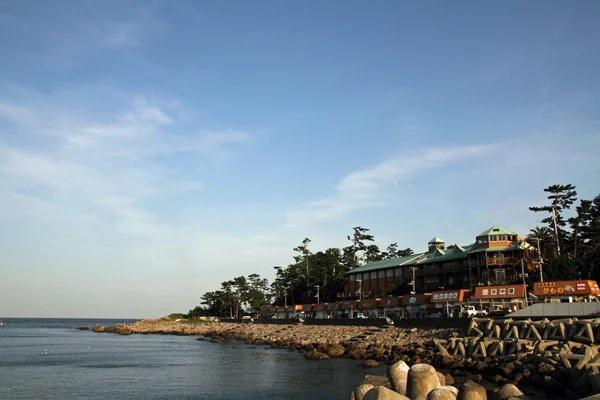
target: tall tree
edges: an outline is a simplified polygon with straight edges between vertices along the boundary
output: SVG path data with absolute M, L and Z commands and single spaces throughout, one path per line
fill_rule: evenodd
M 562 228 L 567 224 L 562 217 L 561 212 L 566 209 L 569 209 L 576 200 L 577 193 L 574 185 L 570 184 L 564 185 L 560 185 L 556 184 L 544 189 L 545 192 L 550 193 L 547 197 L 550 201 L 550 205 L 539 207 L 529 207 L 530 210 L 536 212 L 549 212 L 550 216 L 541 220 L 546 223 L 547 223 L 553 228 L 556 250 L 556 254 L 560 256 L 560 241 L 566 236 L 566 232 Z
M 378 246 L 374 244 L 373 244 L 366 246 L 364 253 L 364 259 L 366 263 L 368 263 L 381 260 L 383 259 L 382 253 L 380 251 Z
M 308 238 L 305 238 L 300 245 L 293 249 L 295 251 L 301 254 L 295 257 L 297 263 L 301 262 L 305 262 L 306 274 L 307 278 L 309 275 L 309 261 L 310 251 L 308 248 L 308 244 L 312 241 Z
M 358 226 L 353 228 L 354 232 L 352 236 L 348 236 L 348 240 L 352 241 L 352 251 L 353 255 L 352 260 L 352 268 L 356 268 L 359 264 L 360 257 L 357 254 L 359 251 L 364 252 L 368 246 L 364 243 L 367 241 L 374 241 L 374 236 L 367 233 L 371 230 Z

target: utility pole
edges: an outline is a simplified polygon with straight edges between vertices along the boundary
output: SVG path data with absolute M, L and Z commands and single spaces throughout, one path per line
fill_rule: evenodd
M 536 238 L 537 242 L 537 248 L 539 261 L 540 273 L 540 281 L 543 282 L 543 260 L 541 255 L 540 246 L 540 239 L 538 238 Z
M 360 280 L 357 280 L 357 281 L 359 285 L 359 292 L 358 290 L 359 296 L 359 300 L 362 300 L 362 280 L 358 279 Z
M 525 274 L 523 257 L 522 259 L 521 257 L 521 267 L 522 271 L 521 275 L 523 280 L 523 287 L 524 291 L 525 307 L 529 306 L 528 305 L 528 300 L 526 283 L 525 279 L 527 275 L 528 274 Z
M 413 289 L 411 293 L 412 294 L 416 294 L 416 272 L 417 268 L 415 267 L 413 267 L 411 268 L 413 277 L 412 283 Z
M 557 221 L 556 212 L 556 207 L 553 203 L 552 208 L 552 216 L 554 225 L 555 239 L 556 243 L 557 255 L 560 255 L 560 247 L 558 233 Z
M 320 300 L 320 285 L 315 285 L 315 286 L 317 289 L 317 296 L 316 294 L 317 300 L 317 304 L 319 304 Z

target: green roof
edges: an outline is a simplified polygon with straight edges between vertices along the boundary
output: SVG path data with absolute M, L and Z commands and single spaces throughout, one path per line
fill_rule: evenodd
M 437 237 L 435 237 L 428 242 L 428 244 L 443 243 L 445 243 L 445 241 L 440 238 L 436 236 Z
M 499 234 L 510 235 L 516 235 L 516 234 L 498 226 L 495 225 L 483 232 L 478 235 L 476 237 L 493 235 Z
M 358 273 L 365 272 L 387 268 L 402 266 L 411 264 L 415 262 L 420 258 L 425 257 L 426 253 L 421 253 L 408 256 L 384 260 L 377 261 L 360 266 L 346 273 L 346 274 L 353 273 Z

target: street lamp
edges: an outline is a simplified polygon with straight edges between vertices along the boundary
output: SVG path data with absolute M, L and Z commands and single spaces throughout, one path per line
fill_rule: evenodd
M 317 289 L 317 296 L 316 294 L 317 300 L 317 304 L 319 304 L 320 300 L 320 296 L 319 298 L 320 292 L 320 285 L 315 285 L 315 286 Z

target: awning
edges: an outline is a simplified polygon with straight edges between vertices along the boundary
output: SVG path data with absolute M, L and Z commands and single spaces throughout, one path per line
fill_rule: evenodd
M 314 311 L 326 311 L 327 309 L 328 304 L 326 303 L 319 303 L 321 304 L 317 304 L 314 308 Z

